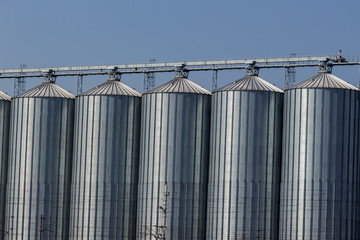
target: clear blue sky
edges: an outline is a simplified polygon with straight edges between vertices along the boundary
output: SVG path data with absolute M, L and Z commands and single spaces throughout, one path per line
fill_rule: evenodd
M 23 63 L 29 67 L 134 63 L 148 62 L 151 57 L 159 61 L 179 61 L 213 59 L 236 59 L 259 57 L 282 57 L 294 52 L 299 56 L 336 55 L 341 48 L 344 54 L 360 54 L 360 2 L 355 0 L 349 1 L 324 1 L 310 0 L 296 1 L 288 0 L 218 1 L 186 0 L 182 1 L 160 0 L 145 1 L 141 0 L 106 1 L 82 0 L 0 0 L 0 69 L 17 68 Z M 333 69 L 334 74 L 357 86 L 359 75 L 359 67 L 342 67 Z M 285 70 L 262 70 L 259 76 L 270 82 L 282 87 Z M 243 76 L 245 71 L 219 72 L 219 87 Z M 205 73 L 190 73 L 190 79 L 207 88 L 211 89 L 211 72 Z M 125 75 L 122 80 L 130 86 L 142 92 L 143 75 L 129 76 Z M 74 93 L 76 89 L 76 78 L 59 78 L 57 83 Z M 317 73 L 318 69 L 298 69 L 296 78 L 299 82 Z M 104 82 L 107 77 L 98 76 L 85 78 L 85 88 L 89 88 Z M 0 89 L 13 95 L 13 80 L 3 80 Z M 170 80 L 174 74 L 157 74 L 157 84 Z M 27 89 L 41 82 L 41 79 L 27 79 Z

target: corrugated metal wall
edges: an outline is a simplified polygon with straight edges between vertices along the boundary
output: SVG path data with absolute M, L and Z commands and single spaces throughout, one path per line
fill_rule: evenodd
M 0 93 L 0 175 L 1 173 L 0 180 L 0 239 L 3 239 L 3 235 L 5 226 L 5 216 L 6 188 L 7 179 L 8 157 L 9 138 L 10 120 L 10 107 L 11 103 L 10 101 L 10 97 L 1 92 Z
M 119 82 L 109 82 L 97 88 L 97 92 L 92 91 L 81 95 L 76 98 L 75 135 L 75 140 L 72 189 L 70 235 L 71 239 L 135 239 L 136 233 L 136 208 L 139 152 L 140 138 L 140 125 L 141 101 L 140 94 L 124 96 L 124 91 L 102 91 L 98 89 L 112 89 L 116 87 L 109 85 L 119 85 L 123 90 L 123 85 Z
M 74 102 L 73 98 L 64 98 L 70 94 L 51 83 L 46 83 L 34 89 L 37 93 L 32 92 L 28 97 L 20 96 L 12 100 L 11 114 L 10 144 L 6 209 L 6 230 L 5 239 L 35 239 L 39 238 L 40 222 L 40 214 L 44 216 L 42 231 L 42 239 L 68 239 L 71 169 L 73 142 L 73 132 Z
M 360 235 L 360 166 L 359 162 L 360 124 L 360 95 L 357 89 L 328 73 L 321 73 L 315 77 L 296 86 L 285 93 L 282 165 L 281 172 L 280 216 L 278 212 L 279 163 L 282 93 L 269 91 L 274 88 L 270 84 L 258 85 L 254 81 L 248 86 L 268 88 L 263 91 L 239 91 L 232 89 L 216 92 L 213 97 L 210 174 L 209 169 L 210 111 L 211 97 L 209 92 L 181 76 L 143 95 L 140 147 L 135 143 L 139 141 L 140 104 L 139 96 L 80 96 L 77 101 L 75 152 L 72 199 L 73 203 L 70 234 L 73 239 L 94 238 L 119 239 L 139 238 L 151 239 L 151 234 L 164 232 L 167 239 L 277 239 L 277 227 L 279 223 L 279 239 L 358 239 Z M 39 239 L 40 222 L 42 222 L 42 239 L 69 239 L 70 189 L 74 126 L 74 102 L 73 95 L 51 83 L 47 82 L 15 98 L 11 104 L 11 117 L 5 223 L 5 239 Z M 9 102 L 0 101 L 1 186 L 3 192 L 6 176 L 4 170 L 6 154 L 6 118 Z M 208 223 L 207 238 L 205 230 L 208 174 L 209 174 Z M 139 180 L 136 212 L 136 179 L 138 175 Z M 123 93 L 132 93 L 133 89 L 127 88 Z M 140 157 L 139 167 L 135 160 L 139 153 Z M 103 91 L 113 91 L 109 87 Z M 41 213 L 45 218 L 40 221 Z
M 280 239 L 360 239 L 360 229 L 359 222 L 360 218 L 359 145 L 359 93 L 355 88 L 344 82 L 340 82 L 331 75 L 320 75 L 285 92 L 284 121 L 283 150 L 280 223 Z
M 256 76 L 248 76 L 213 93 L 212 104 L 209 183 L 208 190 L 207 239 L 278 239 L 278 233 L 280 185 L 280 174 L 282 135 L 282 122 L 283 92 L 272 85 L 272 89 L 267 87 L 266 82 Z
M 139 177 L 137 234 L 144 239 L 152 239 L 147 229 L 156 232 L 156 225 L 161 226 L 166 225 L 165 233 L 166 239 L 205 239 L 206 211 L 208 164 L 210 115 L 210 93 L 205 90 L 207 94 L 196 94 L 189 80 L 180 79 L 170 83 L 169 87 L 173 86 L 180 86 L 169 91 L 177 91 L 181 89 L 192 89 L 187 93 L 168 93 L 169 88 L 165 87 L 160 87 L 152 93 L 143 96 L 142 111 L 141 143 Z M 164 206 L 165 184 L 168 191 L 166 220 L 163 219 L 164 215 L 159 207 Z M 160 227 L 158 232 L 162 232 Z

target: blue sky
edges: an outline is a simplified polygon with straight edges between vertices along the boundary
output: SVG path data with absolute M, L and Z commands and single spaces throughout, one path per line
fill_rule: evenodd
M 344 55 L 360 54 L 360 30 L 359 1 L 310 1 L 272 0 L 234 1 L 230 0 L 218 1 L 170 1 L 160 0 L 144 1 L 140 0 L 124 1 L 64 0 L 60 1 L 50 0 L 1 0 L 0 5 L 0 69 L 17 68 L 23 63 L 30 67 L 136 63 L 148 62 L 151 57 L 159 61 L 175 61 L 270 57 L 282 57 L 294 52 L 299 56 L 336 55 L 341 48 Z M 357 86 L 359 78 L 359 67 L 341 67 L 333 69 L 334 74 Z M 260 77 L 280 87 L 283 85 L 284 70 L 267 70 L 260 71 Z M 207 88 L 211 89 L 211 72 L 190 73 L 189 79 Z M 245 71 L 219 72 L 219 87 L 243 76 Z M 142 92 L 143 75 L 124 75 L 122 79 L 125 83 Z M 74 93 L 76 89 L 76 78 L 58 78 L 57 83 Z M 85 77 L 84 89 L 88 89 L 106 80 L 107 76 Z M 317 73 L 317 68 L 297 69 L 297 81 L 303 80 Z M 13 80 L 2 80 L 0 89 L 13 95 Z M 173 73 L 156 75 L 157 85 L 173 78 Z M 27 79 L 27 89 L 41 82 L 41 79 Z

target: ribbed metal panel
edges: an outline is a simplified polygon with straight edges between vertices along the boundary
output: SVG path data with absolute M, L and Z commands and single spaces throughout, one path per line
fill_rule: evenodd
M 320 72 L 320 73 L 296 85 L 288 89 L 310 88 L 327 88 L 344 89 L 357 90 L 357 88 L 348 83 L 341 79 L 327 72 Z
M 144 239 L 153 239 L 145 229 L 147 227 L 156 232 L 155 225 L 166 226 L 166 239 L 205 239 L 206 211 L 209 141 L 210 113 L 210 95 L 190 93 L 155 93 L 143 95 L 142 108 L 142 115 L 140 161 L 139 174 L 137 234 Z M 165 224 L 160 206 L 164 206 L 165 194 L 165 184 L 169 193 L 167 200 L 167 211 Z
M 4 93 L 0 91 L 0 175 L 1 173 L 0 180 L 0 239 L 3 239 L 3 235 L 5 226 L 5 217 L 6 187 L 7 180 L 8 158 L 9 137 L 10 121 L 10 107 L 11 103 L 10 101 L 10 97 Z
M 5 93 L 1 91 L 0 92 L 0 101 L 11 101 L 11 97 L 9 96 Z
M 208 199 L 207 222 L 207 239 L 278 239 L 278 233 L 281 151 L 283 94 L 279 88 L 273 91 L 265 91 L 270 88 L 265 83 L 265 89 L 255 90 L 243 90 L 243 86 L 237 91 L 237 86 L 241 85 L 238 81 L 215 92 L 212 97 L 211 131 Z M 253 81 L 266 82 L 257 77 L 252 76 Z M 249 82 L 249 75 L 239 81 Z
M 6 209 L 6 218 L 5 239 L 38 239 L 40 231 L 40 216 L 43 215 L 42 239 L 68 239 L 71 168 L 72 160 L 73 136 L 74 100 L 70 98 L 50 97 L 40 97 L 34 94 L 34 97 L 18 97 L 12 100 L 8 177 Z M 39 85 L 40 89 L 45 85 L 53 90 L 60 89 L 52 83 Z
M 44 82 L 40 85 L 29 90 L 15 97 L 18 98 L 29 97 L 27 98 L 35 97 L 40 97 L 59 98 L 67 98 L 71 99 L 76 97 L 68 91 L 54 84 L 54 82 L 48 81 L 49 82 Z
M 134 96 L 141 97 L 141 94 L 135 90 L 117 80 L 118 79 L 110 79 L 104 83 L 89 90 L 80 94 L 80 96 L 89 95 L 105 95 L 130 96 Z
M 198 85 L 186 78 L 179 76 L 181 77 L 175 77 L 173 80 L 166 83 L 149 91 L 143 94 L 160 93 L 194 93 L 210 95 L 212 93 Z
M 134 93 L 128 91 L 129 87 L 117 81 L 109 81 L 92 90 L 76 98 L 75 133 L 75 142 L 72 187 L 70 239 L 136 239 L 136 212 L 138 169 L 140 137 L 141 95 L 133 90 Z M 110 97 L 108 90 L 110 86 L 115 90 Z
M 280 89 L 275 86 L 255 75 L 247 74 L 246 76 L 215 91 L 265 91 L 278 92 L 283 93 L 283 90 Z
M 357 90 L 344 89 L 312 88 L 291 89 L 285 92 L 284 119 L 282 172 L 280 211 L 280 239 L 322 239 L 326 240 L 337 239 L 360 239 L 360 185 L 359 178 L 360 174 L 359 163 L 359 94 Z

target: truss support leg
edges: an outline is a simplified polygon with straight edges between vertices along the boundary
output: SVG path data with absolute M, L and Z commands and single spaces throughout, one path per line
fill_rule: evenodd
M 146 92 L 154 88 L 155 86 L 155 73 L 153 72 L 145 72 L 144 75 L 143 92 Z M 157 61 L 154 59 L 150 59 L 150 63 L 154 63 Z M 155 68 L 148 68 L 148 70 L 152 70 Z
M 284 89 L 290 88 L 295 83 L 295 79 L 296 73 L 295 67 L 291 67 L 292 63 L 289 63 L 290 67 L 285 68 L 285 76 L 284 85 Z M 290 58 L 292 58 L 296 57 L 296 55 L 295 53 L 291 53 L 290 56 Z
M 19 94 L 23 93 L 24 91 L 25 93 L 25 83 L 26 81 L 24 77 L 20 78 L 19 79 Z
M 144 79 L 143 88 L 143 92 L 146 92 L 154 88 L 155 86 L 155 73 L 151 72 L 146 72 L 148 73 L 144 73 Z
M 212 75 L 212 91 L 216 90 L 217 88 L 218 74 L 218 70 L 213 70 Z
M 18 77 L 14 79 L 14 96 L 16 96 L 24 92 L 25 92 L 25 80 L 26 82 L 25 78 L 22 77 Z
M 143 91 L 144 93 L 148 91 L 149 90 L 148 81 L 148 77 L 149 73 L 144 73 L 144 78 L 143 87 Z
M 20 95 L 19 94 L 19 78 L 15 78 L 14 81 L 14 96 Z
M 78 75 L 77 80 L 77 95 L 81 94 L 83 90 L 83 75 Z

